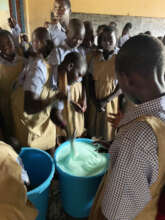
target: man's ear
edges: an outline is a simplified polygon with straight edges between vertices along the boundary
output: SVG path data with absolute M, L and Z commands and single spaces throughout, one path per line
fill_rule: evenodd
M 74 67 L 74 63 L 69 63 L 67 66 L 67 71 L 70 72 L 72 71 Z

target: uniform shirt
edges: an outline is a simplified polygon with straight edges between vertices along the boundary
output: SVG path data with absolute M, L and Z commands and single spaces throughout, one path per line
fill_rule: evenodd
M 150 126 L 146 123 L 141 121 L 135 122 L 135 121 L 130 124 L 126 124 L 142 116 L 154 116 L 160 119 L 165 122 L 165 95 L 163 97 L 138 105 L 129 109 L 119 126 L 126 125 L 123 129 L 119 130 L 119 131 L 113 143 L 110 147 L 111 160 L 110 165 L 110 173 L 107 180 L 108 180 L 105 190 L 104 196 L 102 202 L 102 211 L 105 216 L 108 220 L 131 220 L 135 218 L 142 210 L 151 199 L 150 191 L 149 187 L 157 180 L 159 167 L 158 160 L 158 147 L 157 140 L 153 131 Z
M 11 28 L 11 32 L 13 36 L 16 47 L 19 47 L 19 38 L 21 31 L 21 29 L 19 25 L 17 23 L 16 26 L 13 28 Z
M 42 59 L 38 58 L 33 59 L 31 58 L 21 74 L 19 80 L 19 84 L 22 84 L 24 89 L 24 91 L 30 91 L 35 94 L 36 97 L 40 97 L 42 91 L 47 79 L 47 68 L 45 63 Z
M 65 39 L 66 39 L 66 32 L 64 28 L 62 27 L 60 23 L 56 23 L 58 24 L 50 24 L 48 30 L 50 34 L 50 36 L 54 43 L 56 47 L 60 46 Z
M 58 75 L 58 69 L 57 71 L 58 65 L 59 65 L 63 62 L 66 55 L 72 52 L 76 52 L 81 54 L 81 55 L 85 57 L 86 55 L 85 56 L 85 51 L 82 47 L 76 48 L 72 48 L 68 45 L 66 41 L 65 41 L 57 48 L 55 48 L 47 58 L 48 63 L 53 67 L 53 72 L 52 83 L 52 87 L 53 89 L 57 89 Z
M 119 48 L 120 48 L 124 45 L 127 40 L 129 40 L 130 36 L 127 34 L 125 35 L 120 37 L 118 43 Z

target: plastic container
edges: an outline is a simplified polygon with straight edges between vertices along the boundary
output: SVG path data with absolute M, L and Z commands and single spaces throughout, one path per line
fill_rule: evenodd
M 68 141 L 64 143 L 56 150 L 54 158 L 55 156 L 56 169 L 59 175 L 60 184 L 62 200 L 63 206 L 66 213 L 71 216 L 75 218 L 84 218 L 88 217 L 99 185 L 105 173 L 105 171 L 96 176 L 86 177 L 77 177 L 69 174 L 65 172 L 59 167 L 57 161 L 56 163 L 56 158 L 58 154 L 61 150 L 62 149 L 68 146 L 69 142 L 70 141 Z M 92 143 L 93 141 L 89 139 L 85 139 L 82 138 L 74 140 L 77 142 Z M 109 154 L 107 154 L 107 158 L 109 158 Z
M 27 193 L 28 198 L 37 209 L 38 209 L 39 213 L 37 219 L 38 220 L 46 220 L 47 211 L 48 205 L 48 197 L 50 185 L 55 171 L 55 166 L 53 158 L 47 153 L 44 151 L 38 149 L 32 148 L 23 148 L 21 151 L 20 156 L 23 162 L 25 170 L 26 170 L 30 178 L 31 185 L 35 188 Z

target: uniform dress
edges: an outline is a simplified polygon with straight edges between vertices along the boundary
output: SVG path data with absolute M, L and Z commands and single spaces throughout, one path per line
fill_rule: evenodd
M 110 56 L 108 60 L 104 60 L 101 52 L 96 53 L 95 51 L 95 57 L 94 55 L 91 61 L 91 66 L 93 67 L 89 67 L 89 71 L 92 72 L 92 75 L 94 82 L 95 89 L 96 99 L 102 99 L 106 97 L 113 92 L 116 87 L 115 65 L 115 55 Z M 110 123 L 106 120 L 110 113 L 117 114 L 118 112 L 118 98 L 114 98 L 112 101 L 107 103 L 105 107 L 105 111 L 101 112 L 97 111 L 95 106 L 91 100 L 88 101 L 88 107 L 87 111 L 88 117 L 88 122 L 87 127 L 89 136 L 93 137 L 94 136 L 98 138 L 103 138 L 106 140 L 110 140 L 113 138 L 114 134 L 114 130 L 111 123 Z
M 0 219 L 5 220 L 35 220 L 37 216 L 37 210 L 27 201 L 27 197 L 26 195 L 27 191 L 22 180 L 22 169 L 20 165 L 18 164 L 17 160 L 18 156 L 14 150 L 8 145 L 3 142 L 0 142 L 0 177 L 1 175 L 0 182 Z
M 22 58 L 18 56 L 16 56 L 14 60 L 11 62 L 9 62 L 1 57 L 0 58 L 0 111 L 3 118 L 5 129 L 6 130 L 8 135 L 12 135 L 12 124 L 11 107 L 10 98 L 13 88 L 15 82 L 17 78 L 22 71 L 24 67 L 25 63 L 25 60 Z
M 83 90 L 81 82 L 77 82 L 70 86 L 68 86 L 67 77 L 67 73 L 65 73 L 59 75 L 59 82 L 58 91 L 63 92 L 61 93 L 67 94 L 68 98 L 67 101 L 64 101 L 64 105 L 63 109 L 59 109 L 63 111 L 62 112 L 64 120 L 67 122 L 67 127 L 69 134 L 69 135 L 73 135 L 73 134 L 76 129 L 76 135 L 77 137 L 81 136 L 84 132 L 85 131 L 84 126 L 84 113 L 80 113 L 76 111 L 75 110 L 71 104 L 70 102 L 73 101 L 77 103 L 82 99 L 82 97 L 83 93 L 82 88 Z M 57 128 L 57 136 L 66 136 L 66 134 L 59 128 Z M 59 105 L 59 103 L 57 107 L 58 109 Z
M 51 90 L 50 86 L 51 72 L 51 67 L 43 59 L 39 58 L 34 58 L 36 59 L 31 60 L 29 64 L 19 78 L 19 82 L 15 90 L 12 95 L 11 99 L 12 107 L 12 111 L 14 122 L 15 137 L 19 140 L 22 146 L 27 146 L 32 147 L 39 148 L 43 150 L 47 150 L 55 146 L 56 132 L 56 128 L 50 119 L 50 107 L 45 108 L 45 110 L 35 114 L 27 114 L 24 110 L 24 91 L 31 91 L 39 99 L 43 101 L 51 98 L 55 93 L 55 92 Z

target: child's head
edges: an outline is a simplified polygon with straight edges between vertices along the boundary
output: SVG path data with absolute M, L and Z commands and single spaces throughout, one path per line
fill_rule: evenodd
M 50 53 L 54 46 L 53 42 L 50 40 L 50 36 L 49 33 L 46 28 L 42 27 L 38 27 L 40 28 L 35 29 L 32 35 L 32 43 L 33 51 L 37 54 L 42 54 L 45 58 Z
M 86 73 L 87 69 L 87 66 L 86 61 L 82 55 L 78 53 L 74 52 L 67 54 L 61 66 L 66 70 L 68 78 L 68 84 L 71 85 L 77 82 L 81 82 L 82 79 Z
M 126 24 L 123 29 L 122 33 L 122 37 L 124 35 L 129 34 L 130 29 L 132 29 L 132 24 L 130 23 L 126 23 Z
M 130 100 L 137 104 L 145 102 L 161 96 L 159 95 L 165 92 L 165 50 L 163 44 L 157 39 L 150 36 L 144 35 L 137 35 L 126 42 L 119 52 L 116 58 L 116 71 L 120 87 L 126 96 L 127 95 Z
M 0 31 L 0 56 L 9 61 L 12 61 L 14 58 L 16 53 L 15 49 L 15 45 L 14 42 L 13 37 L 10 32 L 6 31 L 7 30 L 4 30 Z
M 110 22 L 109 26 L 115 29 L 117 29 L 117 23 L 113 21 L 111 22 Z
M 14 28 L 15 26 L 14 22 L 12 18 L 8 18 L 8 23 L 10 27 L 10 28 Z
M 70 0 L 55 0 L 54 5 L 54 16 L 61 24 L 62 25 L 65 27 L 67 27 L 68 26 L 71 12 L 71 5 Z
M 28 36 L 26 34 L 22 34 L 24 35 L 21 35 L 21 41 L 29 42 L 28 41 Z
M 82 43 L 84 39 L 85 35 L 85 27 L 82 21 L 78 19 L 71 19 L 69 23 L 69 25 L 67 31 L 67 41 L 68 45 L 72 48 L 76 48 L 80 46 Z
M 105 51 L 109 51 L 109 52 L 114 50 L 115 47 L 117 42 L 116 37 L 115 31 L 114 28 L 106 26 L 103 30 L 103 31 L 100 35 L 98 39 L 98 44 L 99 48 L 103 49 Z
M 147 31 L 143 34 L 150 35 L 151 37 L 151 34 L 152 36 L 151 31 Z
M 86 48 L 91 48 L 93 46 L 94 42 L 94 32 L 92 23 L 90 21 L 86 21 L 84 22 L 85 30 L 85 37 L 83 42 L 83 46 Z
M 97 29 L 97 36 L 98 36 L 103 32 L 104 28 L 106 28 L 108 26 L 104 24 L 103 25 L 99 25 Z

